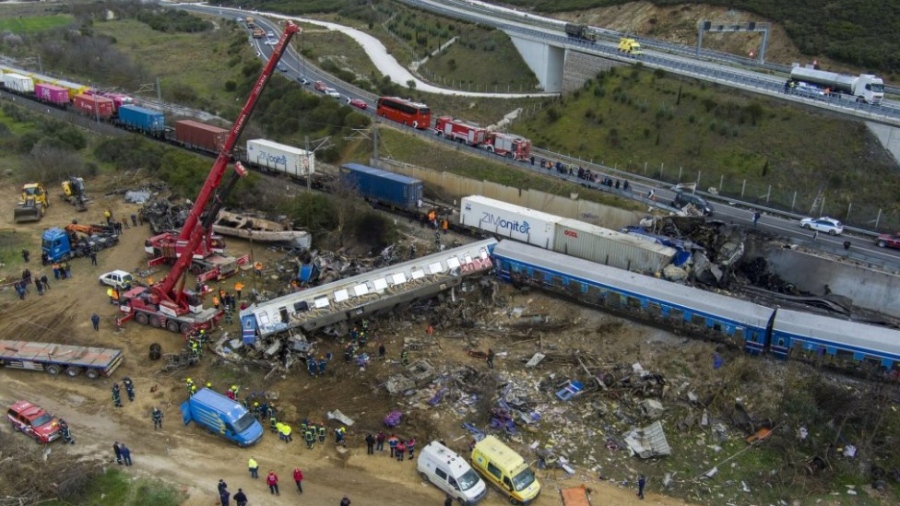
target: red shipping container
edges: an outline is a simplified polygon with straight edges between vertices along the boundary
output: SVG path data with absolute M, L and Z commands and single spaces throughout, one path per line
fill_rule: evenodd
M 175 137 L 177 141 L 184 144 L 188 147 L 195 148 L 199 148 L 211 152 L 218 153 L 221 149 L 225 142 L 229 133 L 229 130 L 224 129 L 196 121 L 190 120 L 183 120 L 175 123 Z
M 76 110 L 81 113 L 93 117 L 97 117 L 101 119 L 107 119 L 113 116 L 114 110 L 114 104 L 112 100 L 95 95 L 80 94 L 73 97 L 73 104 Z
M 34 87 L 36 97 L 43 102 L 47 102 L 59 105 L 65 105 L 69 103 L 69 98 L 68 89 L 48 84 L 36 83 Z

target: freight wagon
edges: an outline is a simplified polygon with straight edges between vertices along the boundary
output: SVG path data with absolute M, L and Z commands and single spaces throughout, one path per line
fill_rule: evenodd
M 74 97 L 72 101 L 73 108 L 80 113 L 98 119 L 111 119 L 115 111 L 113 100 L 96 95 L 90 95 L 82 94 Z
M 39 83 L 34 86 L 35 95 L 39 101 L 63 107 L 70 103 L 70 98 L 67 89 L 49 84 Z
M 89 378 L 95 379 L 101 376 L 108 377 L 123 363 L 124 357 L 121 350 L 23 341 L 0 340 L 0 367 L 38 371 L 44 371 L 52 375 L 57 375 L 63 372 L 70 377 L 75 377 L 83 373 Z
M 34 84 L 31 78 L 19 74 L 11 73 L 3 73 L 3 83 L 5 88 L 13 92 L 27 94 L 34 92 Z
M 481 196 L 469 196 L 463 198 L 461 203 L 460 220 L 461 225 L 480 229 L 496 235 L 513 239 L 542 248 L 553 249 L 556 223 L 562 219 L 561 217 L 496 200 Z
M 304 177 L 315 172 L 315 153 L 294 147 L 262 139 L 256 139 L 247 141 L 246 157 L 249 162 L 263 168 L 296 177 Z
M 340 177 L 342 182 L 352 188 L 361 196 L 367 200 L 377 202 L 388 206 L 411 210 L 416 209 L 423 198 L 423 182 L 418 179 L 355 163 L 351 163 L 340 166 Z
M 174 129 L 174 133 L 176 141 L 191 149 L 199 149 L 217 154 L 222 148 L 229 133 L 228 130 L 192 120 L 183 120 L 175 122 Z
M 133 130 L 154 136 L 160 136 L 164 134 L 166 129 L 164 113 L 132 105 L 127 105 L 120 108 L 118 114 L 118 124 L 129 130 Z
M 462 199 L 460 218 L 461 225 L 472 227 L 539 247 L 617 268 L 639 272 L 654 273 L 671 263 L 677 252 L 674 248 L 638 239 L 622 233 L 580 221 L 553 215 L 481 196 L 470 196 Z

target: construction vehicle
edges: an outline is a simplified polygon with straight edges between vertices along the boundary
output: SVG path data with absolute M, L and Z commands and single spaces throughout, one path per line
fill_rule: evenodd
M 87 210 L 87 206 L 88 200 L 85 195 L 85 187 L 83 178 L 71 176 L 61 183 L 63 194 L 61 194 L 61 198 L 65 201 L 75 206 L 76 211 L 82 212 Z
M 126 315 L 116 320 L 119 325 L 133 319 L 139 323 L 187 335 L 195 331 L 213 329 L 224 316 L 224 310 L 203 307 L 201 295 L 184 288 L 185 281 L 184 277 L 194 260 L 194 254 L 203 243 L 208 243 L 213 224 L 226 199 L 237 183 L 248 172 L 239 163 L 235 163 L 231 179 L 215 194 L 232 158 L 232 151 L 256 105 L 261 94 L 293 37 L 299 30 L 298 26 L 288 20 L 281 36 L 260 76 L 253 87 L 246 103 L 236 119 L 217 157 L 180 233 L 175 239 L 187 241 L 182 250 L 184 254 L 177 257 L 170 271 L 162 281 L 149 287 L 139 286 L 125 291 L 119 298 L 120 310 Z
M 21 197 L 14 211 L 14 220 L 17 223 L 41 220 L 49 206 L 49 202 L 47 198 L 47 193 L 43 186 L 39 183 L 31 183 L 23 185 Z
M 565 26 L 565 33 L 571 38 L 592 42 L 596 42 L 596 35 L 590 31 L 590 27 L 583 25 L 579 25 L 568 23 Z
M 617 47 L 618 51 L 619 51 L 628 55 L 637 57 L 641 55 L 642 53 L 640 44 L 633 38 L 628 38 L 624 37 L 619 39 L 619 42 Z
M 119 237 L 112 226 L 100 225 L 82 225 L 72 222 L 63 229 L 55 227 L 45 230 L 42 236 L 42 258 L 48 263 L 63 261 L 67 261 L 73 258 L 87 256 L 91 253 L 114 246 L 118 243 Z
M 68 377 L 76 377 L 83 373 L 90 379 L 96 379 L 100 377 L 109 377 L 124 361 L 123 350 L 36 342 L 8 340 L 0 340 L 0 364 L 3 368 L 42 371 L 54 376 L 64 372 Z
M 496 154 L 502 156 L 520 161 L 528 160 L 531 155 L 531 143 L 528 139 L 512 134 L 493 131 L 489 131 L 487 137 L 485 147 L 488 151 Z
M 257 27 L 252 29 L 252 37 L 258 39 L 263 38 L 265 34 L 265 33 L 261 28 Z
M 449 116 L 443 116 L 436 119 L 434 131 L 437 136 L 443 136 L 448 139 L 467 144 L 471 146 L 477 146 L 483 144 L 486 140 L 488 131 L 484 128 L 461 120 L 455 119 Z

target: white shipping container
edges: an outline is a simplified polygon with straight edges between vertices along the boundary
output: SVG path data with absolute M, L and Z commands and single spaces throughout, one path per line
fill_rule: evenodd
M 617 268 L 646 273 L 658 272 L 672 261 L 677 252 L 674 248 L 646 241 L 615 231 L 572 219 L 561 219 L 556 224 L 554 242 L 555 246 L 554 251 Z
M 304 177 L 308 174 L 315 173 L 315 153 L 294 147 L 262 139 L 256 139 L 247 141 L 247 158 L 251 163 L 255 163 L 263 167 L 297 177 Z
M 21 93 L 34 93 L 34 84 L 32 79 L 28 77 L 13 73 L 5 73 L 3 76 L 3 82 L 5 87 L 10 90 Z
M 555 231 L 555 225 L 561 217 L 481 196 L 470 196 L 462 199 L 461 205 L 460 220 L 462 225 L 478 228 L 497 235 L 528 243 L 534 246 L 552 250 Z

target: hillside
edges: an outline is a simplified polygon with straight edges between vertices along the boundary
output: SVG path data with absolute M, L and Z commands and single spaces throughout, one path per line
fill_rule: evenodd
M 805 60 L 829 58 L 841 64 L 882 74 L 892 79 L 900 70 L 900 42 L 895 35 L 900 29 L 900 2 L 869 2 L 865 0 L 834 0 L 826 3 L 818 2 L 764 0 L 707 0 L 703 2 L 688 0 L 651 0 L 647 2 L 629 2 L 625 0 L 507 0 L 500 3 L 552 14 L 564 18 L 594 19 L 589 23 L 601 27 L 616 28 L 612 23 L 629 24 L 618 28 L 631 30 L 638 34 L 691 44 L 696 42 L 696 23 L 702 19 L 717 21 L 743 20 L 768 21 L 778 24 Z M 639 14 L 632 23 L 625 22 L 632 13 Z M 621 8 L 623 16 L 617 16 Z

